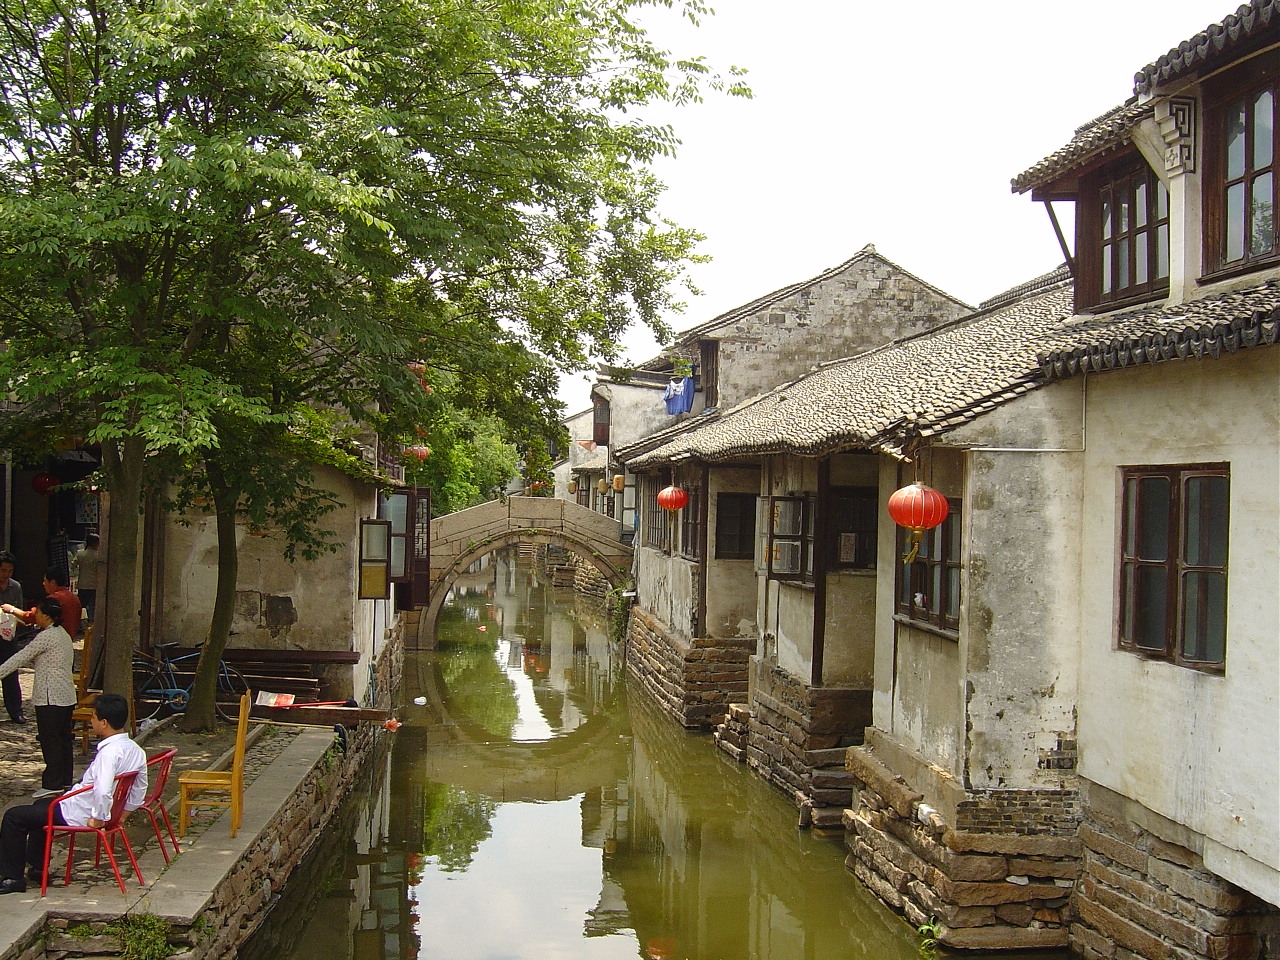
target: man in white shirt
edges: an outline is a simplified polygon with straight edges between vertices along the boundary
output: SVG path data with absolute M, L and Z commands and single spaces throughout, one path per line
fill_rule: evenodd
M 146 754 L 124 731 L 128 724 L 129 706 L 125 698 L 116 694 L 101 694 L 95 699 L 92 729 L 101 739 L 95 757 L 74 789 L 92 784 L 93 789 L 66 800 L 55 810 L 55 824 L 100 827 L 109 820 L 115 791 L 115 779 L 121 773 L 139 771 L 126 801 L 126 810 L 137 809 L 147 793 Z M 23 875 L 29 864 L 28 878 L 39 883 L 43 862 L 48 807 L 55 797 L 49 797 L 28 805 L 15 806 L 6 811 L 0 824 L 0 895 L 26 891 L 26 882 Z

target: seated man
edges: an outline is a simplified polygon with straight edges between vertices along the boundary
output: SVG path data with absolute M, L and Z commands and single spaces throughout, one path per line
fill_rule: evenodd
M 136 809 L 145 798 L 147 790 L 146 753 L 124 733 L 129 721 L 129 705 L 125 698 L 117 694 L 104 693 L 95 698 L 91 723 L 93 732 L 101 738 L 95 757 L 74 789 L 92 784 L 93 789 L 62 802 L 55 813 L 55 824 L 100 827 L 110 818 L 116 778 L 120 773 L 139 772 L 126 801 L 126 810 Z M 49 804 L 56 798 L 48 797 L 31 804 L 12 807 L 4 813 L 0 826 L 0 894 L 25 892 L 24 872 L 29 864 L 28 877 L 36 883 L 41 879 Z

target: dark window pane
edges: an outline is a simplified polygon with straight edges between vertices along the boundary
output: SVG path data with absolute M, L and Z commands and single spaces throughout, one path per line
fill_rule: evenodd
M 1253 119 L 1253 158 L 1252 169 L 1257 170 L 1271 166 L 1274 147 L 1273 139 L 1274 107 L 1274 95 L 1270 89 L 1259 92 L 1253 103 L 1254 112 Z
M 1104 191 L 1102 197 L 1101 216 L 1102 238 L 1106 240 L 1111 238 L 1113 233 L 1112 222 L 1112 208 L 1109 191 Z
M 1226 178 L 1230 180 L 1241 177 L 1245 169 L 1245 102 L 1241 101 L 1232 105 L 1227 114 L 1225 129 L 1226 155 Z
M 1193 476 L 1186 480 L 1184 497 L 1185 536 L 1184 557 L 1186 564 L 1194 566 L 1225 566 L 1227 558 L 1229 481 L 1224 476 Z
M 1117 244 L 1116 254 L 1117 260 L 1117 269 L 1116 288 L 1119 292 L 1130 286 L 1131 281 L 1132 243 L 1130 239 L 1124 239 Z
M 1142 649 L 1163 651 L 1166 646 L 1168 576 L 1164 566 L 1140 566 L 1136 571 L 1133 643 Z
M 1250 219 L 1250 255 L 1259 256 L 1269 253 L 1274 246 L 1275 228 L 1273 197 L 1273 175 L 1269 172 L 1255 178 L 1252 185 Z
M 1225 229 L 1225 261 L 1230 262 L 1241 259 L 1244 255 L 1245 203 L 1245 185 L 1240 182 L 1229 187 L 1226 192 Z
M 1220 663 L 1224 660 L 1226 613 L 1226 575 L 1220 572 L 1194 571 L 1186 574 L 1183 581 L 1184 601 L 1182 616 L 1182 656 L 1187 659 L 1209 663 Z
M 1170 482 L 1167 477 L 1143 477 L 1138 480 L 1138 500 L 1136 520 L 1137 536 L 1135 555 L 1140 559 L 1152 561 L 1164 561 L 1168 559 L 1169 540 Z

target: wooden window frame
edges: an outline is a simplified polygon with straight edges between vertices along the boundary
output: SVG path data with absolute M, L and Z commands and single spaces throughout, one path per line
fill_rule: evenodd
M 593 401 L 593 442 L 599 445 L 608 446 L 610 441 L 611 411 L 610 401 L 595 397 Z
M 1161 298 L 1168 295 L 1170 263 L 1170 215 L 1168 191 L 1141 155 L 1106 165 L 1083 179 L 1078 210 L 1077 247 L 1079 254 L 1076 311 L 1107 310 Z M 1138 281 L 1140 262 L 1147 280 Z
M 912 622 L 928 625 L 954 636 L 959 629 L 959 613 L 963 596 L 961 501 L 948 497 L 949 513 L 943 523 L 924 533 L 916 559 L 911 564 L 899 563 L 896 577 L 895 610 L 897 614 Z M 897 544 L 900 556 L 906 556 L 909 549 L 909 531 L 898 526 Z
M 814 580 L 814 538 L 815 498 L 811 495 L 800 495 L 768 498 L 768 539 L 765 557 L 768 578 L 784 582 L 812 584 Z M 778 531 L 785 513 L 783 505 L 796 504 L 799 511 L 799 521 L 794 530 Z M 783 547 L 793 547 L 799 564 L 783 566 Z
M 711 409 L 717 407 L 719 402 L 718 390 L 719 350 L 720 344 L 718 340 L 703 340 L 699 342 L 700 358 L 700 366 L 699 371 L 703 397 L 704 409 Z
M 755 558 L 756 524 L 758 495 L 751 493 L 722 492 L 717 495 L 715 546 L 715 559 L 734 560 L 751 560 Z M 727 504 L 736 504 L 732 509 L 727 509 Z
M 670 521 L 666 510 L 657 503 L 657 494 L 669 484 L 668 478 L 661 474 L 653 474 L 645 478 L 642 516 L 644 531 L 644 545 L 653 549 L 670 552 Z
M 830 488 L 830 535 L 828 542 L 828 569 L 849 569 L 872 570 L 876 569 L 879 514 L 879 490 L 872 486 L 839 486 Z M 845 509 L 850 510 L 855 516 L 845 516 Z
M 680 555 L 691 560 L 701 560 L 704 554 L 703 541 L 702 489 L 700 485 L 687 483 L 683 485 L 688 497 L 686 504 L 680 511 Z
M 1121 467 L 1121 536 L 1118 553 L 1117 647 L 1145 659 L 1163 660 L 1195 670 L 1218 674 L 1225 672 L 1226 660 L 1230 493 L 1230 464 L 1227 463 Z M 1211 602 L 1205 588 L 1213 577 L 1220 578 L 1220 617 L 1216 618 L 1221 648 L 1218 656 L 1207 658 L 1186 652 L 1187 604 L 1194 594 L 1197 626 L 1206 632 Z M 1195 499 L 1188 493 L 1189 480 L 1218 479 L 1225 483 L 1223 511 L 1217 518 L 1202 510 L 1199 515 L 1195 539 L 1189 535 L 1190 508 Z M 1148 582 L 1164 592 L 1162 634 L 1159 644 L 1140 638 L 1136 618 L 1144 603 L 1142 573 L 1152 575 Z M 1143 495 L 1143 482 L 1164 480 L 1168 485 L 1166 504 L 1152 503 L 1154 492 Z M 1219 551 L 1221 562 L 1188 559 L 1192 539 L 1198 545 L 1209 544 L 1201 553 Z M 1144 528 L 1155 525 L 1164 542 L 1149 540 Z M 1187 587 L 1192 577 L 1202 584 L 1197 592 Z M 1163 547 L 1164 556 L 1143 556 L 1144 550 L 1158 551 Z
M 1207 84 L 1206 94 L 1206 141 L 1204 149 L 1205 165 L 1202 207 L 1204 222 L 1204 282 L 1272 266 L 1280 261 L 1280 219 L 1276 207 L 1280 194 L 1280 102 L 1280 71 L 1265 58 L 1257 58 Z M 1270 248 L 1255 251 L 1249 214 L 1258 180 L 1267 176 L 1271 177 L 1272 235 Z M 1255 109 L 1258 97 L 1267 92 L 1271 95 L 1272 124 L 1269 163 L 1260 163 L 1255 148 Z M 1238 188 L 1242 193 L 1241 256 L 1228 260 L 1228 192 Z M 1240 171 L 1229 170 L 1226 127 L 1237 107 L 1244 110 L 1244 139 Z
M 358 566 L 358 599 L 389 599 L 391 589 L 391 520 L 361 519 L 360 524 L 360 546 Z

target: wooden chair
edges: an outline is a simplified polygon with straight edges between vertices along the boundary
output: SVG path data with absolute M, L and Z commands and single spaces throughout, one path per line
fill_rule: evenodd
M 179 776 L 180 814 L 179 836 L 185 836 L 189 822 L 190 808 L 196 806 L 218 806 L 231 807 L 230 836 L 235 837 L 242 818 L 244 763 L 248 723 L 251 703 L 250 695 L 247 691 L 241 699 L 232 768 L 228 771 L 183 771 Z
M 145 883 L 123 825 L 126 801 L 138 775 L 137 770 L 117 775 L 110 818 L 102 827 L 60 825 L 54 822 L 55 810 L 64 799 L 92 790 L 92 783 L 57 797 L 49 804 L 41 888 L 41 897 L 46 895 L 50 870 L 50 862 L 53 840 L 60 834 L 68 837 L 68 852 L 63 886 L 69 885 L 74 857 L 75 836 L 79 833 L 92 833 L 96 835 L 95 868 L 99 865 L 102 851 L 105 846 L 110 864 L 122 893 L 128 893 L 114 854 L 114 840 L 117 835 L 123 840 L 126 851 L 140 885 Z
M 175 854 L 180 853 L 179 845 L 163 800 L 163 796 L 170 774 L 172 763 L 178 752 L 177 748 L 170 748 L 148 758 L 149 793 L 137 809 L 143 810 L 149 817 L 166 863 L 172 862 L 160 826 L 160 818 L 162 818 Z
M 93 714 L 93 699 L 102 691 L 92 690 L 88 688 L 92 671 L 92 642 L 94 626 L 91 622 L 84 633 L 80 667 L 75 680 L 77 695 L 77 704 L 72 714 L 73 736 L 80 738 L 82 755 L 87 754 L 90 742 L 94 736 L 91 725 Z

